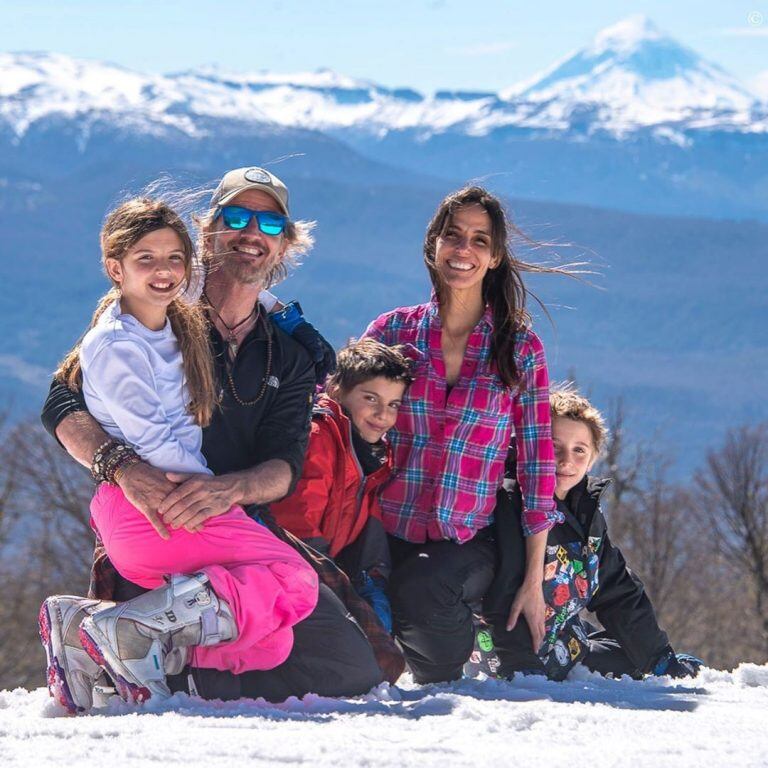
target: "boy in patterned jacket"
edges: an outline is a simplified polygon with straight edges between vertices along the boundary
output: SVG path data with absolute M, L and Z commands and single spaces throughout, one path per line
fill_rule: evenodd
M 490 619 L 493 628 L 480 638 L 488 649 L 491 637 L 495 646 L 497 676 L 509 676 L 515 672 L 545 674 L 552 680 L 562 680 L 577 662 L 605 675 L 669 675 L 675 677 L 695 676 L 703 662 L 686 654 L 675 654 L 664 631 L 659 627 L 654 610 L 639 578 L 630 570 L 620 550 L 611 541 L 599 502 L 610 481 L 588 477 L 608 434 L 600 412 L 570 386 L 552 390 L 550 401 L 556 465 L 555 500 L 565 522 L 552 528 L 548 536 L 543 584 L 546 607 L 546 635 L 539 652 L 534 654 L 526 625 L 509 632 L 497 630 L 498 622 Z M 519 505 L 519 492 L 513 485 L 514 472 L 507 472 L 506 489 L 500 493 L 497 514 L 497 537 L 501 544 L 500 556 L 510 562 L 522 548 L 516 537 L 523 537 L 514 523 Z M 485 603 L 486 617 L 498 612 L 498 585 L 493 585 Z M 605 629 L 598 631 L 578 615 L 584 609 L 594 612 Z M 478 670 L 478 661 L 487 659 L 489 651 L 475 648 L 475 665 L 466 669 L 470 673 Z M 507 585 L 518 579 L 507 570 Z
M 411 383 L 410 362 L 398 347 L 390 347 L 371 339 L 361 339 L 339 351 L 336 371 L 328 380 L 325 393 L 319 396 L 313 414 L 309 443 L 301 477 L 294 492 L 282 501 L 270 505 L 270 511 L 279 525 L 334 561 L 346 573 L 358 593 L 368 601 L 387 630 L 391 632 L 391 612 L 385 590 L 391 568 L 387 539 L 380 518 L 377 491 L 389 477 L 392 461 L 384 435 L 394 424 L 406 388 Z

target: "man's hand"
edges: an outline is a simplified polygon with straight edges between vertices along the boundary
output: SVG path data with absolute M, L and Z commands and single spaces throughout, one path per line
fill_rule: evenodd
M 170 535 L 158 512 L 161 503 L 176 487 L 176 483 L 170 481 L 162 471 L 155 468 L 144 462 L 140 462 L 127 467 L 120 480 L 119 485 L 129 502 L 142 512 L 158 533 L 162 539 L 169 539 Z
M 531 634 L 534 653 L 538 653 L 544 640 L 545 630 L 545 604 L 541 581 L 526 580 L 517 593 L 513 602 L 507 623 L 506 631 L 511 631 L 515 626 L 521 614 L 526 620 Z
M 165 477 L 175 485 L 178 484 L 159 505 L 159 512 L 165 524 L 174 529 L 183 527 L 192 532 L 200 530 L 205 520 L 225 513 L 240 499 L 232 480 L 232 475 L 219 477 L 202 474 L 189 474 L 168 472 Z

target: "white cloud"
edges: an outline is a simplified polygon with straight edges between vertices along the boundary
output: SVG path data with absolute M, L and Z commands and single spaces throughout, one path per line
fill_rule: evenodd
M 38 365 L 32 364 L 15 355 L 2 354 L 0 357 L 0 375 L 4 375 L 9 376 L 27 384 L 34 385 L 39 385 L 44 384 L 49 378 L 51 373 L 50 370 Z

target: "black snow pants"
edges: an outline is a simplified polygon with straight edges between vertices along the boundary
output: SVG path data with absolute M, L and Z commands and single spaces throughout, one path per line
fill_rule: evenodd
M 463 666 L 472 651 L 474 636 L 472 606 L 478 604 L 493 579 L 496 557 L 496 547 L 489 529 L 484 529 L 468 542 L 461 544 L 450 541 L 432 541 L 417 545 L 389 536 L 392 565 L 389 592 L 393 615 L 394 633 L 401 645 L 415 680 L 419 684 L 454 680 L 461 677 Z
M 168 684 L 172 691 L 190 692 L 189 679 L 191 674 L 197 694 L 206 699 L 234 700 L 241 698 L 263 698 L 272 702 L 281 702 L 291 696 L 301 697 L 309 693 L 334 697 L 343 697 L 364 694 L 382 681 L 382 675 L 371 646 L 361 628 L 329 587 L 321 584 L 317 606 L 309 616 L 294 626 L 294 646 L 286 662 L 271 670 L 246 672 L 236 675 L 231 672 L 189 667 L 181 674 L 168 677 Z M 127 600 L 145 591 L 118 575 L 114 599 L 119 601 Z

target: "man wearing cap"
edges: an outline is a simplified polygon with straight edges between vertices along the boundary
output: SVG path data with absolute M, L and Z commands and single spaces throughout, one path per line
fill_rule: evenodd
M 293 304 L 281 310 L 276 317 L 266 313 L 276 301 L 265 289 L 284 277 L 292 260 L 312 246 L 311 223 L 290 220 L 288 190 L 282 181 L 265 169 L 252 167 L 228 171 L 213 194 L 208 212 L 200 220 L 201 254 L 208 271 L 201 300 L 208 310 L 216 373 L 221 390 L 221 405 L 203 432 L 203 453 L 215 476 L 167 474 L 141 461 L 128 467 L 118 481 L 127 498 L 148 517 L 161 536 L 167 536 L 166 526 L 193 529 L 236 504 L 255 510 L 290 493 L 301 472 L 307 440 L 315 380 L 315 363 L 305 347 L 290 335 L 305 322 Z M 288 660 L 275 670 L 234 675 L 214 670 L 196 670 L 190 685 L 206 698 L 262 697 L 275 701 L 312 692 L 327 695 L 363 694 L 383 678 L 371 647 L 357 625 L 348 618 L 346 607 L 326 587 L 322 587 L 316 611 L 294 628 L 294 648 Z M 76 394 L 54 382 L 42 415 L 44 425 L 76 460 L 90 468 L 106 436 Z M 91 587 L 98 597 L 125 600 L 143 591 L 116 575 L 112 596 L 103 583 Z

